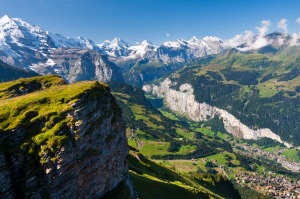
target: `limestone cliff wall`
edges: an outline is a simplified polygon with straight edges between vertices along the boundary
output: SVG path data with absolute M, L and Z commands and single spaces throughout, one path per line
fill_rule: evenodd
M 27 128 L 20 126 L 9 132 L 0 132 L 0 141 L 1 145 L 0 156 L 0 198 L 99 198 L 105 193 L 115 188 L 119 183 L 127 178 L 128 174 L 128 168 L 126 158 L 128 151 L 127 140 L 125 134 L 125 125 L 122 119 L 121 112 L 114 99 L 108 89 L 104 93 L 97 90 L 90 91 L 85 93 L 81 96 L 80 100 L 72 105 L 72 110 L 65 113 L 65 117 L 68 118 L 69 124 L 66 130 L 69 138 L 63 146 L 58 150 L 43 154 L 31 154 L 21 144 L 34 129 L 39 129 L 43 126 L 45 121 L 33 124 L 31 131 Z M 4 144 L 11 147 L 3 149 Z M 41 163 L 41 155 L 45 162 Z M 57 157 L 53 160 L 53 156 Z
M 290 147 L 291 145 L 281 140 L 280 136 L 277 135 L 268 128 L 264 128 L 256 130 L 252 129 L 240 122 L 240 120 L 225 110 L 219 108 L 205 103 L 200 103 L 195 100 L 194 92 L 193 87 L 189 84 L 184 84 L 180 85 L 179 90 L 172 89 L 171 87 L 176 84 L 176 83 L 167 78 L 162 82 L 158 85 L 145 85 L 143 88 L 144 91 L 149 92 L 159 97 L 164 99 L 165 104 L 173 111 L 177 113 L 185 116 L 197 122 L 200 121 L 206 121 L 216 116 L 223 120 L 225 129 L 230 133 L 237 137 L 248 139 L 253 139 L 255 140 L 263 137 L 270 138 L 286 145 Z

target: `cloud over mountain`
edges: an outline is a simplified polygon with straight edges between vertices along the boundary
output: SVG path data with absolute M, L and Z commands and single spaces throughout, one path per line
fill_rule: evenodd
M 277 25 L 279 29 L 283 30 L 284 33 L 288 33 L 287 21 L 288 23 L 287 19 L 281 19 L 278 23 L 278 25 Z
M 272 24 L 270 20 L 262 20 L 261 22 L 261 26 L 255 28 L 257 32 L 255 34 L 254 32 L 250 30 L 246 30 L 243 34 L 238 34 L 233 37 L 229 39 L 225 40 L 222 46 L 225 48 L 236 48 L 241 51 L 245 51 L 254 50 L 261 48 L 268 45 L 281 45 L 285 44 L 293 46 L 298 45 L 299 45 L 300 34 L 298 33 L 292 33 L 288 36 L 288 23 L 287 19 L 282 18 L 277 24 L 277 29 L 281 31 L 285 34 L 279 33 L 277 33 L 271 36 L 267 36 L 270 28 Z M 296 19 L 296 23 L 300 24 L 300 18 Z

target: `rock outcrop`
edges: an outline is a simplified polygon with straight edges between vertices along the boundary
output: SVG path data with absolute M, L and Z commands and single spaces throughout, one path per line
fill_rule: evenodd
M 237 137 L 247 139 L 252 139 L 256 140 L 263 137 L 270 138 L 284 144 L 289 147 L 293 146 L 288 143 L 281 140 L 280 136 L 277 135 L 268 128 L 257 129 L 257 130 L 252 129 L 240 122 L 240 120 L 235 117 L 231 114 L 225 110 L 210 105 L 206 103 L 200 103 L 195 100 L 194 91 L 192 86 L 186 83 L 179 86 L 179 90 L 172 89 L 171 87 L 176 85 L 176 82 L 172 82 L 167 78 L 158 85 L 147 85 L 143 86 L 143 91 L 150 92 L 158 97 L 163 98 L 165 103 L 171 110 L 192 120 L 197 122 L 202 121 L 206 121 L 215 117 L 216 116 L 223 121 L 225 130 L 230 133 Z
M 5 99 L 0 102 L 1 110 L 18 108 L 19 115 L 27 115 L 13 127 L 5 122 L 6 112 L 0 112 L 0 147 L 0 198 L 99 198 L 116 187 L 121 181 L 126 181 L 128 174 L 128 169 L 126 157 L 128 150 L 127 140 L 125 134 L 125 126 L 121 112 L 109 90 L 108 86 L 98 82 L 85 82 L 74 85 L 57 86 L 52 89 L 29 94 L 29 98 L 23 96 L 12 99 Z M 49 113 L 31 110 L 21 110 L 25 107 L 15 107 L 17 101 L 25 106 L 28 101 L 33 108 L 38 102 L 42 106 L 57 107 L 58 111 L 53 107 Z M 63 96 L 64 92 L 69 93 L 70 96 Z M 19 117 L 12 114 L 10 118 Z

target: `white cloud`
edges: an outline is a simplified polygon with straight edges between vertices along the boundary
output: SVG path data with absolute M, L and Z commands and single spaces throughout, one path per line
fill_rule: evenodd
M 254 38 L 254 33 L 252 31 L 246 30 L 243 34 L 239 34 L 230 39 L 229 39 L 225 41 L 224 42 L 223 46 L 227 48 L 229 47 L 230 48 L 234 48 L 239 46 L 243 44 L 252 43 Z
M 245 51 L 257 49 L 265 46 L 269 44 L 269 42 L 265 37 L 268 31 L 271 24 L 270 20 L 263 20 L 261 21 L 261 25 L 262 26 L 254 28 L 258 31 L 258 35 L 255 35 L 252 31 L 248 30 L 247 30 L 242 34 L 237 35 L 232 38 L 227 40 L 223 42 L 223 47 L 228 48 L 236 48 L 241 51 Z
M 295 33 L 292 33 L 291 36 L 291 38 L 289 42 L 289 45 L 294 46 L 299 46 L 300 44 L 299 40 L 300 42 L 300 32 L 299 34 Z
M 249 50 L 252 50 L 261 48 L 268 45 L 269 44 L 267 39 L 264 37 L 259 36 L 259 37 L 256 38 L 254 43 L 250 44 L 249 46 Z
M 260 27 L 256 27 L 257 30 L 259 34 L 259 35 L 263 36 L 261 35 L 266 35 L 266 34 L 268 31 L 271 24 L 270 20 L 263 20 L 261 21 L 261 25 Z
M 168 33 L 166 33 L 166 36 L 169 37 L 171 35 Z
M 284 33 L 288 33 L 287 21 L 288 23 L 287 19 L 282 19 L 278 22 L 277 27 L 282 30 L 283 30 Z
M 300 33 L 291 33 L 288 38 L 287 35 L 274 35 L 270 37 L 267 36 L 269 29 L 271 25 L 271 21 L 269 20 L 262 20 L 261 22 L 261 26 L 254 28 L 257 30 L 257 34 L 256 34 L 250 30 L 248 30 L 244 31 L 244 33 L 236 35 L 233 37 L 224 41 L 222 45 L 225 48 L 236 48 L 241 51 L 245 51 L 254 50 L 261 48 L 268 45 L 280 45 L 287 44 L 291 46 L 300 46 Z M 282 19 L 278 22 L 277 27 L 282 30 L 283 30 L 284 33 L 288 33 L 288 22 L 286 19 Z M 296 21 L 300 26 L 300 16 Z

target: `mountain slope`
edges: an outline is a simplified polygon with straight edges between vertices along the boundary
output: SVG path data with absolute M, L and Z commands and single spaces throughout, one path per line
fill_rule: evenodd
M 195 120 L 194 116 L 190 116 L 191 112 L 180 111 L 188 98 L 183 98 L 178 104 L 170 94 L 179 91 L 184 95 L 191 91 L 196 102 L 203 103 L 222 109 L 231 114 L 223 117 L 221 113 L 220 114 L 226 127 L 226 122 L 231 121 L 227 129 L 230 133 L 246 138 L 251 135 L 246 133 L 248 130 L 242 131 L 243 126 L 239 121 L 254 130 L 264 128 L 268 128 L 272 131 L 280 136 L 282 140 L 298 145 L 300 144 L 300 140 L 298 132 L 299 128 L 298 124 L 300 116 L 299 110 L 294 108 L 298 106 L 300 97 L 298 90 L 300 85 L 299 66 L 299 47 L 271 47 L 276 50 L 276 54 L 267 52 L 265 48 L 250 52 L 242 52 L 235 50 L 230 50 L 212 59 L 207 60 L 203 59 L 180 70 L 170 76 L 169 79 L 161 80 L 158 88 L 154 93 L 164 92 L 165 101 L 169 107 L 181 114 L 185 114 L 190 118 Z M 196 115 L 207 114 L 211 118 L 210 113 L 200 109 Z M 168 96 L 162 87 L 164 84 L 166 89 L 174 89 L 174 91 L 170 91 Z M 148 91 L 153 91 L 153 87 L 144 87 Z M 208 118 L 204 116 L 196 121 L 205 120 Z M 163 83 L 169 81 L 168 86 Z M 233 116 L 239 119 L 234 121 Z M 274 139 L 274 135 L 269 134 Z M 211 110 L 213 112 L 217 109 Z
M 47 32 L 37 26 L 34 26 L 18 18 L 10 18 L 6 16 L 0 18 L 0 59 L 9 64 L 22 68 L 31 69 L 42 75 L 49 74 L 58 74 L 63 77 L 66 81 L 71 82 L 83 80 L 98 80 L 106 82 L 113 81 L 122 81 L 122 77 L 117 66 L 107 60 L 107 58 L 100 55 L 101 51 L 92 41 L 82 37 L 74 39 L 62 36 L 61 34 Z
M 56 75 L 51 75 L 47 76 L 41 76 L 29 78 L 23 78 L 13 81 L 2 83 L 1 82 L 0 93 L 0 99 L 6 99 L 19 96 L 28 94 L 34 92 L 47 89 L 54 86 L 64 85 L 66 84 L 64 80 L 60 77 Z
M 99 52 L 92 50 L 88 49 L 74 48 L 60 48 L 52 51 L 51 54 L 48 54 L 48 59 L 51 60 L 51 63 L 40 63 L 32 65 L 31 68 L 38 73 L 43 75 L 50 74 L 57 74 L 59 75 L 69 82 L 74 82 L 86 80 L 96 80 L 106 82 L 114 81 L 119 82 L 123 81 L 122 75 L 116 65 L 108 61 L 106 57 L 102 56 Z
M 11 66 L 5 63 L 0 60 L 0 82 L 4 82 L 13 80 L 21 78 L 31 77 L 33 76 L 37 76 L 38 74 L 30 70 L 26 70 L 19 68 Z

